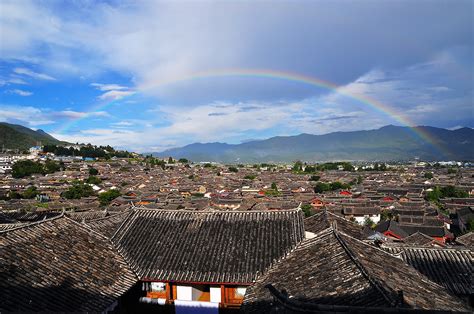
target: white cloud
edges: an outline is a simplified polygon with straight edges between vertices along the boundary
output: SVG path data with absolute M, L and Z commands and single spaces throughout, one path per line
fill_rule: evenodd
M 54 123 L 55 122 L 45 115 L 43 113 L 40 109 L 29 106 L 0 106 L 0 120 L 14 123 L 21 122 L 24 124 L 31 126 L 45 125 Z
M 22 68 L 18 67 L 20 68 L 14 68 L 13 71 L 15 73 L 21 75 L 27 76 L 35 79 L 42 80 L 54 81 L 57 80 L 53 77 L 46 74 L 42 73 L 35 72 L 29 69 L 25 68 Z
M 127 90 L 128 88 L 128 87 L 116 84 L 106 84 L 96 83 L 92 83 L 91 86 L 95 87 L 99 90 L 102 91 L 121 90 Z
M 61 111 L 53 113 L 54 116 L 63 118 L 72 119 L 78 119 L 88 117 L 110 117 L 110 116 L 107 112 L 103 111 L 91 112 L 81 112 L 70 110 L 63 110 L 65 111 Z
M 126 91 L 114 90 L 110 90 L 112 91 L 108 91 L 99 96 L 99 99 L 102 100 L 111 100 L 109 101 L 118 100 L 134 94 L 136 92 L 132 91 Z
M 33 93 L 29 91 L 26 91 L 18 89 L 12 89 L 14 90 L 9 90 L 7 91 L 8 93 L 17 94 L 17 95 L 25 97 L 25 96 L 29 96 L 33 95 Z

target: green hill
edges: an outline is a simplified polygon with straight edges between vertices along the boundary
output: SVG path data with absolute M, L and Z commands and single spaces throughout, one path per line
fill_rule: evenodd
M 35 146 L 39 143 L 43 144 L 58 144 L 65 143 L 56 139 L 42 130 L 35 131 L 26 127 L 20 125 L 5 123 L 7 122 L 0 122 L 0 147 L 4 147 L 6 149 L 28 149 L 33 146 Z

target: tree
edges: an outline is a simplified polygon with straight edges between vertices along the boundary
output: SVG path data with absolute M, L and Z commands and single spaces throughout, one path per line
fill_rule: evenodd
M 82 182 L 76 180 L 70 188 L 62 193 L 61 196 L 67 199 L 79 199 L 83 197 L 87 197 L 91 196 L 95 194 L 94 191 L 91 186 Z
M 302 171 L 302 169 L 303 163 L 300 161 L 296 161 L 293 166 L 292 169 L 293 171 L 297 172 Z
M 364 226 L 366 226 L 372 228 L 375 224 L 371 218 L 369 217 L 367 217 L 364 221 Z
M 424 178 L 431 179 L 433 178 L 433 173 L 431 172 L 425 172 L 424 174 Z
M 272 190 L 277 191 L 278 191 L 278 188 L 275 182 L 272 182 L 271 187 Z
M 189 163 L 189 160 L 185 158 L 181 158 L 177 161 L 180 163 L 184 163 L 185 164 Z
M 92 167 L 90 168 L 89 169 L 89 175 L 91 176 L 95 176 L 99 174 L 99 171 L 96 169 Z
M 90 176 L 86 179 L 86 183 L 90 184 L 97 185 L 103 182 L 102 181 L 100 178 L 99 178 L 95 176 Z
M 168 160 L 168 164 L 174 164 L 174 161 L 172 157 L 169 157 Z
M 249 180 L 254 180 L 256 177 L 256 175 L 252 175 L 250 174 L 248 175 L 247 175 L 243 178 Z
M 309 217 L 313 215 L 312 209 L 313 209 L 311 205 L 309 204 L 303 204 L 301 207 L 301 208 L 305 215 L 305 217 Z
M 29 160 L 21 160 L 12 165 L 12 176 L 15 178 L 21 178 L 32 175 L 33 174 L 42 174 L 46 171 L 45 170 L 42 164 L 38 162 L 36 162 Z
M 44 168 L 44 173 L 53 173 L 59 171 L 60 171 L 61 167 L 59 164 L 51 160 L 47 160 L 45 163 Z
M 227 169 L 231 172 L 237 173 L 238 172 L 238 168 L 234 167 L 235 166 L 231 166 Z
M 35 198 L 38 194 L 37 188 L 34 186 L 30 186 L 23 192 L 22 197 L 22 198 L 27 199 L 31 199 Z
M 312 175 L 309 180 L 310 181 L 319 181 L 320 180 L 320 176 L 316 175 Z
M 116 189 L 113 189 L 106 192 L 99 194 L 98 199 L 99 197 L 100 204 L 103 206 L 105 206 L 111 203 L 111 201 L 120 196 L 121 195 L 120 191 Z

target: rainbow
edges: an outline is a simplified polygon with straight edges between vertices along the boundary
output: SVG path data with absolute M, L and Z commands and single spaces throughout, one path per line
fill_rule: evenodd
M 344 90 L 338 85 L 329 81 L 297 73 L 265 69 L 245 69 L 240 68 L 236 69 L 224 69 L 196 72 L 186 75 L 178 76 L 154 81 L 140 87 L 141 93 L 181 82 L 211 78 L 226 77 L 237 77 L 264 78 L 291 81 L 300 83 L 328 90 L 355 100 L 360 103 L 396 121 L 402 125 L 410 128 L 412 132 L 420 139 L 436 148 L 439 152 L 450 155 L 439 141 L 434 138 L 427 132 L 420 128 L 416 128 L 414 123 L 408 118 L 387 105 L 377 100 L 365 95 L 355 94 Z M 113 101 L 103 102 L 98 104 L 87 111 L 90 113 L 103 110 L 107 107 L 139 94 L 140 93 L 136 91 L 125 97 Z M 66 131 L 80 120 L 87 119 L 87 114 L 85 116 L 71 120 L 57 129 L 55 133 L 62 133 Z

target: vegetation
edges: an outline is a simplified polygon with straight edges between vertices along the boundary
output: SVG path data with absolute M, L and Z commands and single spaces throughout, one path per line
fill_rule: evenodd
M 301 208 L 304 213 L 305 217 L 309 217 L 313 215 L 314 214 L 312 210 L 313 210 L 312 206 L 309 204 L 303 204 L 301 207 Z
M 22 198 L 27 199 L 31 199 L 35 198 L 38 194 L 37 188 L 34 186 L 30 186 L 23 192 L 22 197 Z
M 181 158 L 177 161 L 180 163 L 184 163 L 185 164 L 189 163 L 189 160 L 185 158 Z
M 272 182 L 271 187 L 271 189 L 266 190 L 265 193 L 266 196 L 280 196 L 281 194 L 281 192 L 279 191 L 277 186 L 275 182 Z
M 43 152 L 48 153 L 52 153 L 56 155 L 63 156 L 77 156 L 95 158 L 103 158 L 108 159 L 112 157 L 123 158 L 129 158 L 133 155 L 127 151 L 117 151 L 112 147 L 108 145 L 106 146 L 97 146 L 89 144 L 81 146 L 79 150 L 73 147 L 66 148 L 65 146 L 51 145 L 44 145 Z
M 231 172 L 237 173 L 238 172 L 238 168 L 233 166 L 231 166 L 227 169 Z
M 94 176 L 98 175 L 99 173 L 100 172 L 96 169 L 92 167 L 90 168 L 89 169 L 89 175 Z
M 100 194 L 99 194 L 98 198 L 101 205 L 104 206 L 105 206 L 111 203 L 111 201 L 120 196 L 121 194 L 119 190 L 115 189 L 112 189 L 108 191 Z
M 100 178 L 99 178 L 95 176 L 90 176 L 84 181 L 89 184 L 97 185 L 103 182 L 102 181 Z
M 443 198 L 447 198 L 451 197 L 458 198 L 465 198 L 469 197 L 469 193 L 465 191 L 455 187 L 456 186 L 449 186 L 439 187 L 437 186 L 432 189 L 432 191 L 427 192 L 425 198 L 429 201 L 438 202 Z
M 83 197 L 87 197 L 91 196 L 95 194 L 94 191 L 90 185 L 83 182 L 77 181 L 75 181 L 71 187 L 67 190 L 62 193 L 61 196 L 67 199 L 79 199 Z
M 425 172 L 424 174 L 424 178 L 428 179 L 432 179 L 433 177 L 433 173 L 431 172 Z
M 373 228 L 375 225 L 374 221 L 369 217 L 367 217 L 364 221 L 364 226 L 366 226 L 370 228 Z
M 312 175 L 309 180 L 310 181 L 319 181 L 320 180 L 320 176 L 316 175 Z
M 0 146 L 10 149 L 17 149 L 21 150 L 26 151 L 31 147 L 37 145 L 38 141 L 44 144 L 58 144 L 61 142 L 41 130 L 35 131 L 26 127 L 19 125 L 0 122 Z
M 42 162 L 37 162 L 29 160 L 20 160 L 15 163 L 12 167 L 12 176 L 15 178 L 21 178 L 29 176 L 33 174 L 43 174 L 53 173 L 60 170 L 60 166 L 56 162 L 47 160 L 45 164 L 40 163 Z
M 328 191 L 335 191 L 341 189 L 348 189 L 352 186 L 349 184 L 343 183 L 338 181 L 334 181 L 334 182 L 327 183 L 321 182 L 317 182 L 317 183 L 314 188 L 314 192 L 317 193 L 322 193 Z
M 253 180 L 258 176 L 254 175 L 247 175 L 243 178 L 249 180 Z

